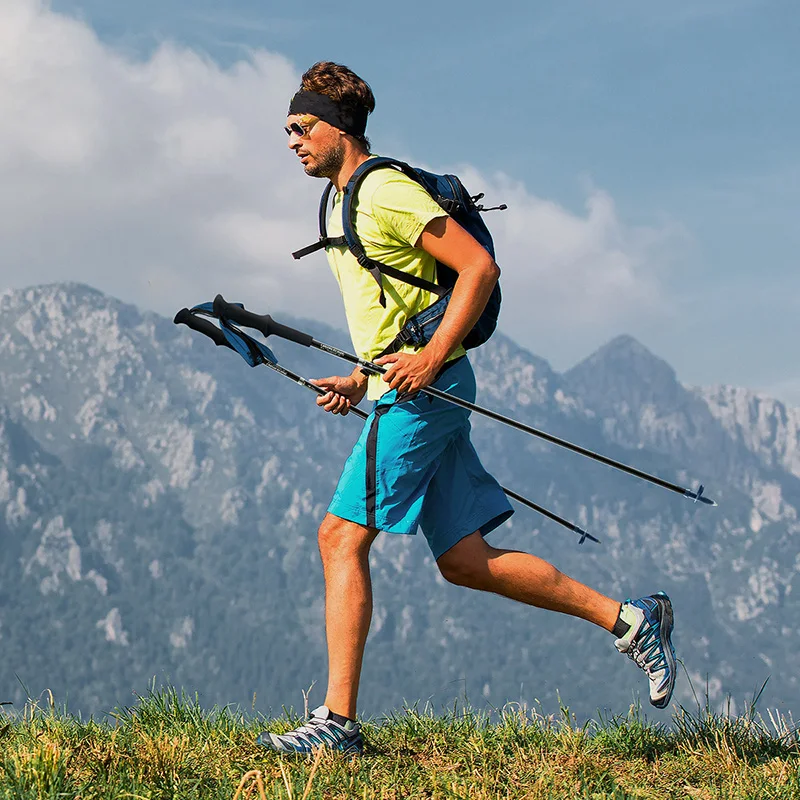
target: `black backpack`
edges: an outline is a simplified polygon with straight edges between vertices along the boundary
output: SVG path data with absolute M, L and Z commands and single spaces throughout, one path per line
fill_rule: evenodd
M 433 283 L 369 258 L 355 231 L 355 207 L 353 201 L 359 186 L 365 175 L 377 168 L 391 168 L 400 171 L 421 185 L 442 208 L 486 249 L 494 259 L 495 255 L 492 237 L 480 214 L 485 211 L 506 209 L 505 204 L 489 209 L 477 204 L 483 195 L 470 196 L 458 177 L 454 175 L 439 175 L 415 168 L 402 161 L 386 157 L 372 157 L 356 169 L 344 189 L 342 216 L 344 236 L 331 238 L 327 234 L 327 210 L 333 184 L 329 183 L 323 192 L 319 210 L 319 241 L 292 254 L 295 260 L 323 248 L 346 245 L 362 267 L 371 273 L 380 287 L 380 302 L 383 307 L 386 303 L 383 282 L 384 275 L 428 291 L 439 298 L 429 307 L 410 318 L 393 342 L 380 355 L 396 352 L 406 343 L 420 348 L 430 340 L 444 315 L 457 275 L 455 271 L 437 261 L 437 283 Z M 496 329 L 501 303 L 500 283 L 495 286 L 482 314 L 462 343 L 466 350 L 485 343 Z

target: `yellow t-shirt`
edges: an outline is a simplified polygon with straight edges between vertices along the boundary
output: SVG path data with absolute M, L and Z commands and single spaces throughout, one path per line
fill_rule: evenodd
M 447 214 L 418 183 L 391 167 L 374 169 L 361 180 L 355 201 L 355 229 L 368 257 L 387 265 L 436 283 L 436 261 L 430 254 L 414 246 L 428 223 Z M 426 308 L 437 299 L 432 293 L 386 276 L 382 276 L 386 302 L 385 308 L 380 305 L 380 291 L 374 276 L 359 264 L 346 245 L 326 248 L 329 264 L 339 284 L 352 341 L 356 351 L 361 358 L 372 360 L 392 341 L 411 316 Z M 338 192 L 335 198 L 328 224 L 328 237 L 343 236 L 342 213 L 342 193 Z M 368 381 L 367 399 L 376 400 L 389 389 L 380 376 L 370 375 Z M 459 344 L 449 360 L 465 354 L 464 349 Z M 414 348 L 406 345 L 405 351 L 414 352 Z

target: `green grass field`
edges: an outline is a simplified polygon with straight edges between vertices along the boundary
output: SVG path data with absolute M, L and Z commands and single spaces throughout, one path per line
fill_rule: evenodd
M 199 798 L 307 800 L 311 798 L 454 798 L 484 800 L 491 798 L 634 798 L 710 800 L 714 798 L 800 799 L 800 737 L 792 722 L 774 713 L 757 714 L 752 706 L 744 716 L 732 717 L 700 707 L 693 712 L 678 710 L 668 726 L 644 721 L 635 707 L 624 717 L 593 721 L 579 727 L 565 709 L 560 717 L 545 716 L 512 704 L 490 716 L 458 707 L 443 715 L 408 708 L 364 725 L 369 751 L 355 760 L 320 751 L 315 758 L 278 757 L 253 743 L 259 730 L 285 731 L 299 721 L 292 713 L 274 721 L 230 709 L 203 710 L 195 699 L 164 687 L 152 691 L 132 707 L 116 711 L 110 722 L 85 721 L 57 710 L 48 694 L 15 712 L 7 706 L 0 720 L 0 798 Z

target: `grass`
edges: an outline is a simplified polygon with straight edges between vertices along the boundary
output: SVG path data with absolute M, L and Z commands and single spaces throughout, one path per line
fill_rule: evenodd
M 0 798 L 171 798 L 305 800 L 320 798 L 482 800 L 528 798 L 583 798 L 587 800 L 751 798 L 757 800 L 800 798 L 800 735 L 792 722 L 775 713 L 756 714 L 754 701 L 742 717 L 714 711 L 707 702 L 691 712 L 680 707 L 670 726 L 646 721 L 637 707 L 627 713 L 578 725 L 567 709 L 550 717 L 514 703 L 493 714 L 458 707 L 438 716 L 429 709 L 407 708 L 363 725 L 369 752 L 355 760 L 319 750 L 314 759 L 277 756 L 253 743 L 260 730 L 285 731 L 300 721 L 291 710 L 279 719 L 267 719 L 230 708 L 203 710 L 196 699 L 169 688 L 154 688 L 133 707 L 118 709 L 109 721 L 83 720 L 58 709 L 48 693 L 18 712 L 0 711 Z

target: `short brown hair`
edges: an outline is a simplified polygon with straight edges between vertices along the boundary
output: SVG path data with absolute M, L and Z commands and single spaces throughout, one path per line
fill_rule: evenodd
M 363 107 L 370 113 L 374 111 L 375 105 L 374 95 L 368 83 L 346 66 L 332 62 L 322 61 L 314 64 L 303 74 L 301 81 L 301 89 L 325 95 L 345 106 L 349 105 Z M 369 151 L 370 143 L 366 136 L 354 137 Z

